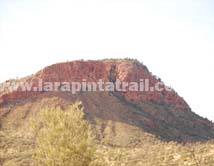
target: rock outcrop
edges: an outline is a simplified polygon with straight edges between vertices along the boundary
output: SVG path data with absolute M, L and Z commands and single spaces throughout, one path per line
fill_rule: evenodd
M 156 83 L 161 81 L 151 74 L 145 66 L 137 61 L 133 60 L 106 60 L 102 61 L 75 61 L 56 64 L 49 66 L 45 68 L 26 80 L 25 81 L 32 84 L 32 91 L 23 93 L 21 89 L 15 92 L 5 93 L 0 95 L 0 99 L 1 103 L 8 102 L 14 100 L 20 100 L 31 96 L 32 95 L 38 95 L 38 92 L 33 92 L 35 86 L 38 90 L 39 79 L 45 82 L 71 82 L 78 81 L 80 82 L 84 80 L 88 82 L 92 81 L 97 82 L 100 78 L 104 81 L 108 81 L 112 82 L 117 79 L 123 82 L 138 82 L 143 79 L 149 79 L 149 87 L 154 87 Z M 171 104 L 177 107 L 182 111 L 185 111 L 190 109 L 186 102 L 174 91 L 168 91 L 164 90 L 160 92 L 156 91 L 130 92 L 131 91 L 124 92 L 120 92 L 124 97 L 130 100 L 148 100 L 160 104 Z
M 101 79 L 105 82 L 110 82 L 115 85 L 118 80 L 129 83 L 134 82 L 138 83 L 142 80 L 149 80 L 149 87 L 153 87 L 161 81 L 150 73 L 146 66 L 135 60 L 125 59 L 113 60 L 85 61 L 75 61 L 55 64 L 45 68 L 33 75 L 19 80 L 6 81 L 5 84 L 16 82 L 17 83 L 27 83 L 31 85 L 30 91 L 24 91 L 20 88 L 14 91 L 9 88 L 5 88 L 0 94 L 0 118 L 6 118 L 9 114 L 13 114 L 18 108 L 26 112 L 25 118 L 31 112 L 39 111 L 41 108 L 37 105 L 46 105 L 50 106 L 55 105 L 65 108 L 72 102 L 76 100 L 81 100 L 84 105 L 86 114 L 88 119 L 99 128 L 98 134 L 100 139 L 111 138 L 111 142 L 115 138 L 117 144 L 120 139 L 133 142 L 133 137 L 136 133 L 150 133 L 165 140 L 185 142 L 190 141 L 200 141 L 209 140 L 214 138 L 214 124 L 206 119 L 199 116 L 192 112 L 190 108 L 183 98 L 178 95 L 174 90 L 170 91 L 166 90 L 158 91 L 147 90 L 141 91 L 132 91 L 90 92 L 78 92 L 74 95 L 70 92 L 59 91 L 57 92 L 50 92 L 43 89 L 38 91 L 40 82 L 57 82 L 61 83 L 66 82 L 96 82 Z M 102 122 L 96 124 L 97 118 Z M 140 130 L 136 130 L 131 127 L 136 127 Z M 163 83 L 162 87 L 166 87 Z M 108 131 L 111 127 L 111 132 Z M 51 99 L 54 97 L 54 101 Z

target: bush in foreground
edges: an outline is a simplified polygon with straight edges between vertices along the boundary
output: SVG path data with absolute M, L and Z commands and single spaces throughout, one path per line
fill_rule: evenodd
M 86 120 L 83 119 L 84 114 L 83 113 L 83 109 L 80 102 L 76 102 L 67 110 L 63 112 L 60 108 L 54 109 L 46 109 L 41 111 L 37 119 L 34 123 L 34 128 L 36 132 L 36 148 L 34 157 L 36 165 L 47 166 L 87 166 L 91 165 L 96 151 L 91 132 L 90 127 Z

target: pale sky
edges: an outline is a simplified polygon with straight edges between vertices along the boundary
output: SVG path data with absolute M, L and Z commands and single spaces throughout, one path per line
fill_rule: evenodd
M 202 116 L 214 120 L 214 106 L 213 102 L 214 86 L 214 79 L 213 75 L 214 67 L 214 0 L 87 0 L 0 0 L 0 82 L 13 78 L 26 76 L 32 74 L 46 66 L 55 63 L 69 60 L 84 59 L 123 58 L 128 57 L 137 59 L 145 64 L 153 74 L 158 76 L 168 85 L 174 88 L 189 104 L 193 111 Z

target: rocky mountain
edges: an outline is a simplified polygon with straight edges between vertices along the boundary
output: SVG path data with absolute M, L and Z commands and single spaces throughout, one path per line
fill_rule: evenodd
M 67 91 L 47 91 L 43 89 L 38 91 L 40 79 L 44 82 L 91 82 L 95 82 L 101 79 L 106 82 L 111 82 L 113 85 L 118 80 L 129 83 L 147 79 L 152 88 L 161 80 L 150 73 L 146 66 L 136 60 L 128 59 L 106 59 L 108 60 L 86 61 L 81 61 L 83 60 L 54 64 L 45 68 L 33 75 L 19 80 L 9 80 L 2 84 L 3 90 L 0 93 L 0 122 L 1 130 L 16 130 L 23 127 L 28 119 L 36 113 L 42 108 L 47 107 L 60 107 L 63 109 L 67 108 L 72 102 L 79 100 L 83 103 L 85 110 L 86 118 L 94 127 L 97 139 L 107 144 L 122 146 L 135 145 L 143 141 L 142 138 L 151 137 L 155 137 L 165 141 L 192 142 L 210 140 L 214 138 L 214 124 L 194 113 L 182 97 L 179 96 L 174 90 L 168 91 L 165 89 L 161 91 L 99 91 L 87 92 L 81 90 L 73 94 Z M 8 87 L 3 85 L 12 85 L 13 82 L 20 83 L 26 82 L 32 84 L 32 90 L 30 91 L 12 90 Z

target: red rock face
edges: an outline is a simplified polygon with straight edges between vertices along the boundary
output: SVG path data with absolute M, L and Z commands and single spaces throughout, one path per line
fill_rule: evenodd
M 149 72 L 147 68 L 143 65 L 136 61 L 132 60 L 104 60 L 102 61 L 77 61 L 55 64 L 47 67 L 37 73 L 33 76 L 27 79 L 27 82 L 32 82 L 34 87 L 38 87 L 38 83 L 40 79 L 44 82 L 70 82 L 86 80 L 87 81 L 93 81 L 95 82 L 101 79 L 104 81 L 110 81 L 114 82 L 117 78 L 121 81 L 130 82 L 139 82 L 140 79 L 149 79 L 150 86 L 154 86 L 159 80 Z M 143 92 L 121 92 L 125 99 L 132 101 L 136 101 L 140 100 L 141 101 L 145 100 L 154 102 L 158 104 L 164 103 L 165 104 L 171 104 L 182 111 L 189 110 L 189 107 L 184 100 L 180 97 L 173 91 L 167 91 L 165 90 L 160 92 L 156 91 L 152 92 L 153 91 Z M 21 100 L 29 97 L 35 95 L 37 95 L 42 92 L 25 92 L 17 91 L 15 92 L 0 94 L 0 104 L 2 103 L 9 102 L 15 100 Z
M 36 106 L 44 99 L 46 99 L 52 103 L 57 103 L 65 109 L 70 103 L 76 100 L 81 100 L 85 108 L 85 112 L 89 119 L 93 117 L 97 117 L 105 121 L 112 120 L 110 121 L 120 122 L 138 127 L 139 129 L 153 134 L 166 140 L 187 141 L 209 140 L 210 138 L 214 138 L 214 127 L 213 123 L 193 113 L 185 101 L 174 91 L 169 91 L 165 90 L 161 91 L 133 91 L 119 92 L 117 91 L 108 93 L 104 92 L 90 93 L 78 93 L 72 96 L 70 92 L 66 93 L 60 92 L 49 93 L 44 90 L 33 92 L 34 88 L 38 88 L 41 80 L 43 82 L 80 82 L 84 81 L 91 82 L 97 82 L 100 78 L 105 82 L 111 82 L 115 84 L 116 79 L 122 82 L 135 82 L 139 83 L 141 79 L 149 81 L 149 86 L 154 87 L 160 80 L 151 74 L 145 66 L 137 61 L 133 60 L 103 60 L 101 61 L 77 61 L 55 64 L 47 67 L 36 73 L 35 75 L 17 80 L 18 83 L 24 82 L 32 85 L 31 90 L 33 91 L 21 91 L 21 87 L 16 91 L 9 92 L 7 88 L 0 92 L 0 117 L 6 117 L 8 114 L 16 111 L 16 106 L 20 107 L 24 104 L 33 105 L 32 103 L 37 103 Z M 40 108 L 35 107 L 31 109 L 26 107 L 26 111 L 39 111 Z M 51 100 L 56 97 L 58 100 Z M 5 83 L 9 83 L 12 81 L 8 81 Z M 49 104 L 45 102 L 44 105 Z

